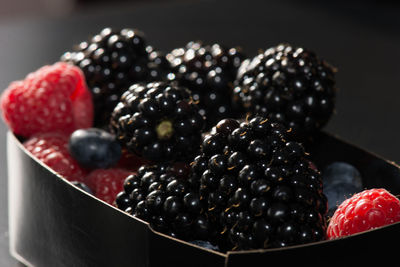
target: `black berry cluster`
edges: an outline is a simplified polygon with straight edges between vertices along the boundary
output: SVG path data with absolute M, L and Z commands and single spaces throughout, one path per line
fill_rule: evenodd
M 137 82 L 158 80 L 166 76 L 168 65 L 165 58 L 161 53 L 156 51 L 151 47 L 146 47 L 146 42 L 142 33 L 136 30 L 130 29 L 115 30 L 110 28 L 105 28 L 98 34 L 92 37 L 89 41 L 85 41 L 76 46 L 73 52 L 67 52 L 62 56 L 62 60 L 73 63 L 81 68 L 84 73 L 87 84 L 92 93 L 95 107 L 95 126 L 104 126 L 109 120 L 110 115 L 115 106 L 118 102 L 121 95 L 131 84 Z
M 147 159 L 158 162 L 170 160 L 188 160 L 198 151 L 201 141 L 201 135 L 204 125 L 204 118 L 199 114 L 197 105 L 193 100 L 189 91 L 185 88 L 167 83 L 159 82 L 158 83 L 140 84 L 136 84 L 130 87 L 122 96 L 119 102 L 112 113 L 111 126 L 118 139 L 132 152 Z
M 187 43 L 185 47 L 174 49 L 166 56 L 172 67 L 173 73 L 169 78 L 188 88 L 191 92 L 194 100 L 199 102 L 200 112 L 202 115 L 206 116 L 207 122 L 206 128 L 209 129 L 213 126 L 220 120 L 227 117 L 235 117 L 239 115 L 233 106 L 231 99 L 233 84 L 237 74 L 237 70 L 243 60 L 243 56 L 237 48 L 226 48 L 218 44 L 208 45 L 204 45 L 200 42 L 192 42 Z
M 116 201 L 117 207 L 149 223 L 154 230 L 188 241 L 193 240 L 206 240 L 210 235 L 212 228 L 204 214 L 204 208 L 200 200 L 198 192 L 198 182 L 194 180 L 190 180 L 188 176 L 189 172 L 189 166 L 181 163 L 170 164 L 146 165 L 139 168 L 137 174 L 129 176 L 125 181 L 124 186 L 124 191 L 118 194 Z
M 327 202 L 322 192 L 322 181 L 319 173 L 311 168 L 305 152 L 301 144 L 291 141 L 290 131 L 286 130 L 282 125 L 270 122 L 267 118 L 257 117 L 241 124 L 235 120 L 229 119 L 221 121 L 213 132 L 205 137 L 203 142 L 200 155 L 195 158 L 192 164 L 193 175 L 200 181 L 200 197 L 206 208 L 206 213 L 211 223 L 217 226 L 217 230 L 220 234 L 219 245 L 221 249 L 234 250 L 281 247 L 321 240 L 325 238 Z
M 324 240 L 326 228 L 327 201 L 322 191 L 322 182 L 319 172 L 312 166 L 302 145 L 294 140 L 312 135 L 326 123 L 334 110 L 335 91 L 334 68 L 318 58 L 310 51 L 284 44 L 272 48 L 250 60 L 243 61 L 243 55 L 235 48 L 227 49 L 217 44 L 205 45 L 199 42 L 189 42 L 185 47 L 176 49 L 165 55 L 141 44 L 142 58 L 144 63 L 140 78 L 146 81 L 126 86 L 111 114 L 110 128 L 122 146 L 138 156 L 151 161 L 153 165 L 144 165 L 125 181 L 124 190 L 115 198 L 118 208 L 149 223 L 156 230 L 184 240 L 206 243 L 222 251 L 275 248 Z M 190 171 L 180 166 L 190 163 Z
M 300 47 L 294 47 L 288 44 L 281 44 L 259 54 L 251 60 L 246 60 L 241 66 L 234 91 L 234 100 L 241 105 L 252 115 L 262 115 L 281 123 L 292 129 L 300 138 L 311 134 L 325 125 L 334 111 L 334 102 L 336 89 L 334 75 L 335 69 L 323 60 L 319 59 L 313 52 Z

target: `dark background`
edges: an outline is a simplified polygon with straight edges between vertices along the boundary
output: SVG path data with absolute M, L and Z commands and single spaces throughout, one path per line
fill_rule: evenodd
M 198 0 L 186 1 L 99 1 L 77 1 L 68 12 L 39 13 L 10 16 L 0 19 L 0 89 L 6 88 L 11 81 L 22 78 L 28 73 L 43 65 L 55 62 L 64 51 L 107 26 L 137 28 L 146 33 L 148 43 L 159 49 L 167 51 L 180 46 L 191 40 L 203 40 L 207 42 L 217 42 L 230 46 L 240 45 L 249 56 L 255 55 L 260 48 L 267 48 L 283 41 L 309 48 L 338 68 L 337 83 L 339 90 L 337 100 L 336 114 L 327 126 L 326 131 L 337 134 L 344 139 L 393 161 L 400 162 L 399 142 L 400 126 L 399 116 L 400 112 L 400 26 L 399 5 L 389 1 L 329 1 L 322 3 L 317 1 L 261 0 L 233 1 Z M 6 126 L 0 123 L 0 167 L 0 266 L 20 266 L 8 255 L 7 209 Z

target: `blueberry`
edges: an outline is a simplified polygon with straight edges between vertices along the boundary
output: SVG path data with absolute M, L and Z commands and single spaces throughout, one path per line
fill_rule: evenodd
M 323 187 L 334 186 L 335 184 L 344 183 L 352 184 L 361 191 L 363 187 L 362 184 L 361 173 L 353 166 L 347 163 L 343 162 L 334 162 L 327 166 L 323 171 Z
M 197 240 L 192 240 L 194 241 L 190 241 L 190 243 L 204 248 L 207 249 L 218 251 L 219 250 L 218 246 L 216 246 L 212 245 L 209 241 Z
M 88 193 L 93 195 L 93 193 L 91 189 L 85 184 L 81 182 L 75 181 L 70 182 L 77 187 L 87 192 Z
M 326 167 L 323 171 L 323 183 L 324 193 L 328 200 L 328 216 L 332 216 L 338 205 L 339 205 L 346 199 L 350 197 L 354 194 L 359 192 L 363 190 L 362 180 L 361 175 L 357 169 L 353 166 L 347 163 L 343 162 L 334 162 Z
M 69 150 L 73 158 L 84 168 L 107 168 L 113 166 L 118 161 L 121 156 L 121 147 L 114 135 L 111 134 L 103 130 L 95 128 L 91 128 L 87 129 L 79 129 L 72 133 L 69 142 Z
M 356 193 L 357 193 L 363 190 L 361 190 L 352 184 L 346 183 L 339 183 L 329 187 L 324 188 L 324 193 L 328 200 L 328 216 L 332 216 L 336 209 L 342 202 Z

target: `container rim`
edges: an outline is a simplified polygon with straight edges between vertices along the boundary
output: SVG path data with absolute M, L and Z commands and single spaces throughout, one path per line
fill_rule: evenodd
M 397 222 L 367 230 L 362 232 L 346 236 L 328 240 L 324 240 L 279 248 L 259 249 L 236 251 L 228 251 L 225 253 L 202 247 L 183 240 L 178 239 L 154 230 L 147 222 L 133 216 L 102 200 L 97 198 L 93 195 L 74 185 L 35 157 L 33 154 L 26 150 L 21 141 L 15 134 L 8 130 L 7 133 L 7 138 L 12 141 L 25 153 L 37 163 L 53 174 L 67 185 L 76 189 L 102 204 L 107 206 L 129 217 L 146 225 L 151 232 L 157 235 L 182 244 L 194 247 L 213 254 L 223 257 L 227 260 L 230 255 L 235 255 L 259 253 L 264 253 L 289 250 L 315 246 L 323 244 L 338 242 L 342 240 L 347 240 L 357 238 L 362 235 L 369 234 L 367 233 L 380 231 L 387 228 L 396 227 L 400 222 Z M 364 149 L 345 141 L 341 138 L 334 134 L 322 131 L 321 134 L 338 140 L 346 144 L 356 148 L 391 165 L 392 165 L 400 170 L 400 166 L 394 162 L 386 159 L 372 152 L 367 151 Z M 29 262 L 21 256 L 10 251 L 12 255 L 24 264 L 29 266 Z

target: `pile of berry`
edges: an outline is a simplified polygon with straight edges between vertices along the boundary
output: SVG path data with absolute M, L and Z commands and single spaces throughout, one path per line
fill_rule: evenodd
M 383 189 L 371 189 L 344 201 L 344 196 L 362 191 L 361 177 L 354 167 L 338 162 L 328 166 L 321 176 L 301 142 L 311 139 L 328 121 L 334 110 L 336 69 L 307 49 L 283 44 L 268 49 L 248 60 L 238 48 L 228 48 L 218 44 L 206 45 L 200 42 L 191 42 L 168 53 L 162 53 L 147 45 L 143 33 L 130 29 L 115 30 L 106 28 L 89 40 L 81 43 L 74 50 L 63 55 L 60 62 L 43 67 L 27 76 L 24 80 L 13 82 L 1 96 L 1 106 L 3 119 L 29 152 L 63 178 L 87 192 L 133 216 L 148 222 L 153 229 L 207 248 L 223 251 L 283 247 L 334 238 L 373 228 L 400 220 L 400 201 Z M 328 206 L 331 218 L 328 226 Z

